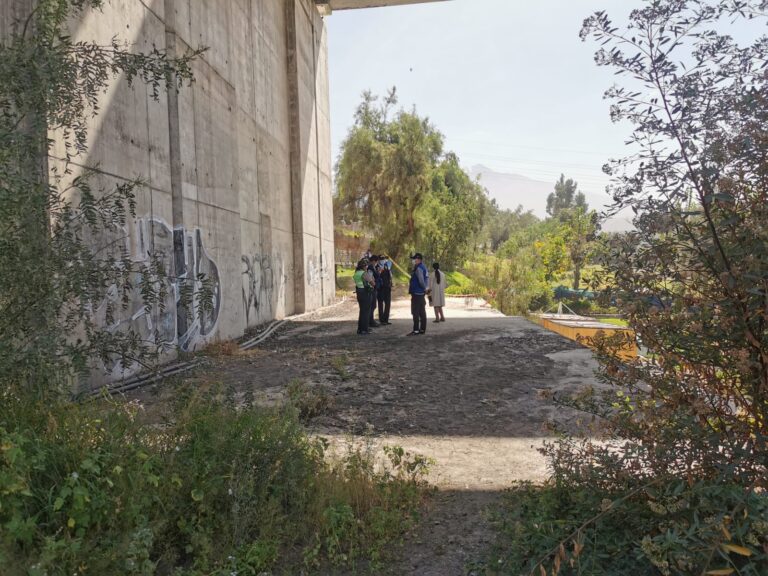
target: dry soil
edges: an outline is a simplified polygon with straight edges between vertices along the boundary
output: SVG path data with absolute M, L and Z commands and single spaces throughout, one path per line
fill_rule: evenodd
M 211 357 L 208 369 L 191 378 L 214 378 L 266 404 L 282 402 L 289 383 L 298 379 L 310 386 L 322 386 L 332 399 L 332 409 L 310 421 L 312 431 L 329 439 L 334 448 L 342 451 L 347 442 L 369 441 L 375 448 L 397 444 L 409 451 L 431 457 L 435 461 L 429 479 L 438 489 L 417 529 L 406 536 L 404 545 L 387 570 L 391 575 L 456 576 L 474 573 L 492 537 L 487 511 L 497 504 L 504 490 L 517 480 L 541 481 L 546 475 L 545 462 L 537 450 L 550 434 L 552 423 L 564 428 L 578 427 L 577 415 L 554 405 L 550 394 L 569 394 L 596 383 L 594 376 L 596 364 L 590 351 L 520 317 L 505 317 L 478 299 L 448 298 L 445 323 L 429 323 L 426 335 L 408 337 L 411 326 L 409 302 L 400 299 L 393 304 L 392 324 L 363 337 L 356 335 L 356 304 L 351 301 L 289 324 L 252 353 Z M 150 390 L 137 393 L 147 399 Z

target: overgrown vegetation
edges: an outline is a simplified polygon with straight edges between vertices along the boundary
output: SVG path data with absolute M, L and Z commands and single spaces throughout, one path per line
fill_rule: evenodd
M 41 388 L 67 385 L 74 376 L 87 372 L 93 365 L 128 367 L 139 361 L 150 362 L 168 343 L 157 337 L 146 338 L 133 329 L 109 330 L 119 312 L 131 300 L 140 302 L 156 317 L 170 288 L 169 264 L 151 253 L 143 261 L 132 260 L 124 248 L 123 228 L 134 214 L 140 181 L 125 182 L 108 189 L 98 188 L 88 171 L 77 167 L 87 151 L 89 121 L 97 114 L 100 96 L 118 78 L 148 84 L 155 99 L 163 89 L 176 90 L 192 80 L 190 62 L 199 52 L 172 59 L 161 50 L 138 54 L 116 37 L 110 45 L 73 41 L 65 25 L 85 10 L 99 10 L 102 0 L 40 0 L 21 18 L 14 33 L 0 44 L 0 251 L 0 384 Z M 192 290 L 188 284 L 181 292 Z
M 582 34 L 601 44 L 596 63 L 614 68 L 630 84 L 609 90 L 614 119 L 632 122 L 635 154 L 612 165 L 614 208 L 634 210 L 636 230 L 610 242 L 601 262 L 612 294 L 627 313 L 628 322 L 653 354 L 628 362 L 613 354 L 620 337 L 599 340 L 601 378 L 609 390 L 558 401 L 593 415 L 597 440 L 565 439 L 546 448 L 553 479 L 543 487 L 522 486 L 512 491 L 508 505 L 500 517 L 501 538 L 492 565 L 507 574 L 759 575 L 768 573 L 768 434 L 768 284 L 768 241 L 766 230 L 768 83 L 768 40 L 764 29 L 768 3 L 755 0 L 649 0 L 632 13 L 627 28 L 615 25 L 603 11 L 586 20 Z M 740 43 L 721 32 L 735 23 L 743 30 L 755 30 L 755 39 Z
M 322 440 L 308 437 L 300 423 L 297 407 L 268 410 L 248 405 L 235 408 L 233 399 L 219 390 L 190 394 L 179 388 L 180 397 L 163 424 L 142 423 L 141 405 L 108 400 L 78 405 L 53 399 L 35 400 L 5 390 L 0 398 L 0 562 L 4 576 L 49 574 L 200 575 L 259 574 L 273 569 L 316 572 L 322 564 L 353 566 L 360 563 L 375 572 L 385 553 L 417 515 L 424 492 L 423 478 L 428 462 L 391 448 L 388 466 L 375 466 L 372 455 L 357 449 L 330 463 Z
M 147 83 L 152 97 L 192 82 L 190 63 L 199 50 L 174 59 L 160 49 L 139 54 L 116 38 L 108 45 L 73 41 L 66 26 L 85 11 L 100 9 L 102 0 L 38 0 L 22 17 L 15 32 L 0 45 L 0 460 L 0 572 L 5 575 L 201 575 L 261 574 L 274 569 L 315 572 L 324 565 L 380 567 L 383 554 L 415 517 L 422 497 L 426 460 L 391 448 L 387 466 L 376 465 L 370 453 L 354 450 L 339 459 L 327 458 L 325 442 L 308 436 L 299 422 L 328 408 L 329 395 L 300 385 L 292 386 L 287 407 L 265 410 L 216 391 L 181 395 L 164 422 L 143 422 L 141 407 L 108 398 L 82 403 L 69 402 L 73 380 L 94 370 L 151 364 L 168 345 L 154 329 L 143 333 L 129 325 L 114 328 L 129 305 L 140 307 L 156 327 L 169 293 L 179 291 L 179 314 L 204 314 L 212 301 L 206 277 L 172 279 L 170 262 L 151 250 L 138 261 L 129 255 L 124 228 L 132 223 L 141 180 L 101 189 L 97 177 L 85 169 L 89 124 L 97 114 L 102 93 L 118 81 Z M 209 350 L 218 357 L 241 353 L 233 343 Z

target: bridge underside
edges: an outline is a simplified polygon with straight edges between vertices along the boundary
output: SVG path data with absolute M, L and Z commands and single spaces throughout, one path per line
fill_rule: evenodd
M 316 3 L 320 9 L 325 11 L 355 9 L 379 7 L 403 5 L 440 1 L 446 0 L 317 0 Z

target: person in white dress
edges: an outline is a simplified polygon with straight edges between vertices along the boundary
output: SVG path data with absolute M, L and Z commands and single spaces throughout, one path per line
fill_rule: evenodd
M 439 263 L 436 262 L 433 264 L 434 272 L 430 280 L 430 302 L 435 312 L 435 323 L 441 322 L 445 322 L 445 318 L 443 309 L 445 306 L 445 290 L 447 283 L 447 279 L 445 274 L 440 269 Z

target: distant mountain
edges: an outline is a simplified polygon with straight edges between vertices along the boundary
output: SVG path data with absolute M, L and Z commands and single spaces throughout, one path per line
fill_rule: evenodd
M 513 210 L 521 205 L 525 210 L 529 210 L 542 219 L 546 217 L 546 203 L 548 195 L 554 190 L 554 182 L 545 182 L 529 178 L 523 175 L 497 172 L 483 165 L 475 165 L 470 170 L 470 175 L 474 178 L 479 176 L 480 182 L 488 191 L 490 197 L 495 199 L 500 208 Z M 607 231 L 625 231 L 632 228 L 629 215 L 625 216 L 621 215 L 604 222 L 603 229 Z M 591 208 L 602 210 L 606 202 L 606 198 L 593 194 L 585 193 L 587 201 Z
M 532 210 L 538 217 L 546 217 L 546 201 L 548 196 L 553 190 L 555 184 L 536 180 L 517 174 L 497 172 L 483 165 L 476 165 L 471 168 L 470 173 L 473 178 L 480 176 L 480 182 L 488 191 L 491 198 L 495 199 L 501 208 L 514 210 L 521 204 L 525 210 Z

